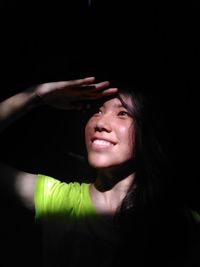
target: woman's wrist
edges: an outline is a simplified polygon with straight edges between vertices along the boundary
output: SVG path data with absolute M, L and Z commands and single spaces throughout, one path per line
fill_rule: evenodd
M 28 88 L 25 92 L 27 95 L 28 103 L 27 103 L 29 108 L 31 109 L 42 105 L 44 104 L 43 98 L 38 94 L 37 95 L 37 90 L 36 86 L 32 86 Z

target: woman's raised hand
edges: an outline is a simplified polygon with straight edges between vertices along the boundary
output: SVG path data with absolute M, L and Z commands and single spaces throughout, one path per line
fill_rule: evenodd
M 87 78 L 62 81 L 45 83 L 37 85 L 34 90 L 36 95 L 39 97 L 42 103 L 47 104 L 51 106 L 63 109 L 79 109 L 82 107 L 82 103 L 86 100 L 92 100 L 116 93 L 118 88 L 109 88 L 110 83 L 108 81 L 104 81 L 99 83 L 94 83 L 96 77 L 85 77 Z

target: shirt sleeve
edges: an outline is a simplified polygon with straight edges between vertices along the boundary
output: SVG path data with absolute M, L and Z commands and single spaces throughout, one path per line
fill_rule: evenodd
M 89 194 L 88 184 L 80 184 L 76 182 L 66 183 L 67 182 L 62 182 L 54 178 L 44 175 L 38 174 L 36 179 L 35 202 L 35 218 L 36 220 L 47 217 L 51 217 L 56 218 L 61 216 L 65 219 L 70 217 L 75 218 L 86 215 L 89 213 L 95 214 L 95 210 L 91 202 Z
M 35 200 L 35 216 L 36 220 L 40 218 L 53 215 L 53 216 L 65 214 L 73 211 L 74 199 L 75 198 L 74 193 L 76 195 L 74 190 L 72 190 L 72 183 L 67 184 L 56 179 L 45 175 L 38 174 L 37 177 L 36 181 Z

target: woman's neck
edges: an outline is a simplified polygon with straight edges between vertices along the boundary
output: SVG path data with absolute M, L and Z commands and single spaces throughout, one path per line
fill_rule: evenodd
M 92 184 L 90 186 L 90 191 L 91 199 L 96 209 L 97 213 L 104 215 L 114 215 L 121 204 L 129 189 L 134 182 L 135 174 L 133 171 L 129 171 L 123 172 L 118 170 L 117 172 L 109 170 L 99 171 L 96 181 Z

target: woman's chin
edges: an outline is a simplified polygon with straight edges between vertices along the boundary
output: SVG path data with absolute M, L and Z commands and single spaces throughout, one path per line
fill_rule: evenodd
M 101 160 L 96 161 L 90 160 L 89 163 L 91 167 L 97 169 L 97 170 L 101 170 L 113 167 L 114 164 L 112 163 L 107 162 L 109 161 L 99 161 Z

